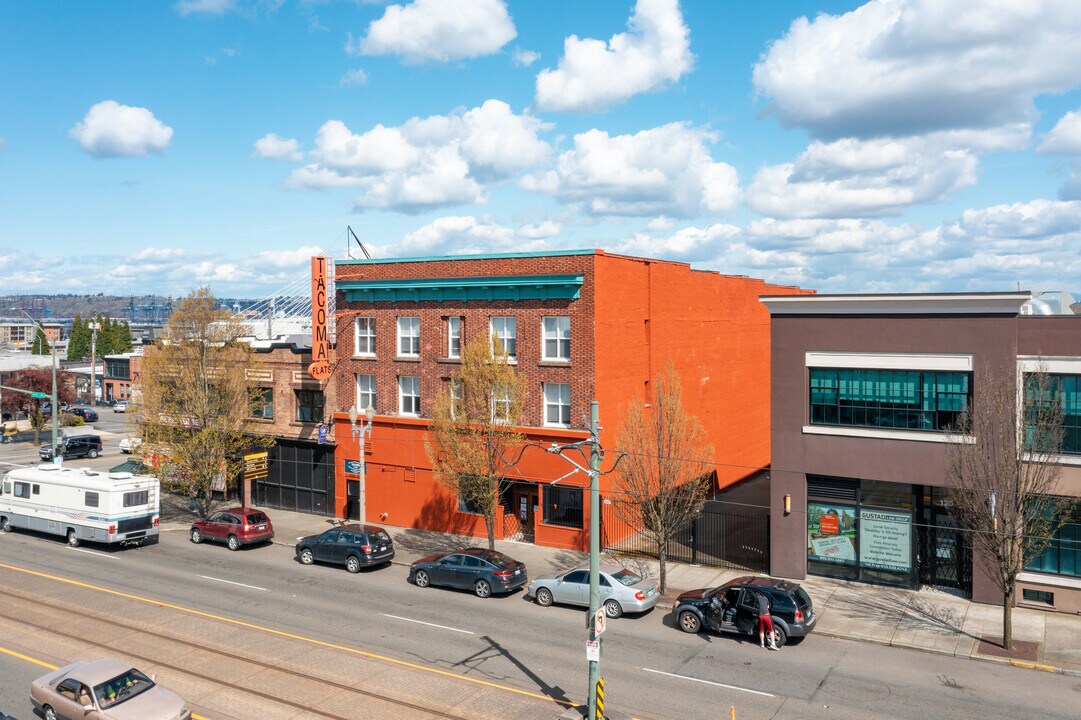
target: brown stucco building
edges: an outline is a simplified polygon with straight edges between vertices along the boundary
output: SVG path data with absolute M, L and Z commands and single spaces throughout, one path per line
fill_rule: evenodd
M 771 360 L 772 368 L 771 569 L 774 575 L 801 578 L 809 574 L 912 587 L 926 585 L 953 588 L 980 602 L 999 603 L 1002 595 L 973 559 L 963 533 L 957 531 L 950 516 L 945 474 L 946 426 L 962 411 L 981 401 L 981 386 L 1000 381 L 1016 383 L 1041 366 L 1060 380 L 1067 435 L 1061 456 L 1061 493 L 1081 498 L 1081 317 L 1064 308 L 1064 314 L 1036 315 L 1030 292 L 973 294 L 762 296 L 771 314 Z M 1073 517 L 1020 578 L 1017 597 L 1020 604 L 1072 612 L 1081 611 L 1081 518 Z

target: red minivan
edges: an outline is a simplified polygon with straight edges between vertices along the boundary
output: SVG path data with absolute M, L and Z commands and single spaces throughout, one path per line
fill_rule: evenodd
M 194 521 L 190 530 L 190 541 L 197 544 L 205 540 L 212 541 L 225 542 L 231 550 L 237 550 L 243 545 L 268 542 L 275 536 L 271 520 L 263 511 L 250 508 L 239 507 L 217 512 L 208 517 Z

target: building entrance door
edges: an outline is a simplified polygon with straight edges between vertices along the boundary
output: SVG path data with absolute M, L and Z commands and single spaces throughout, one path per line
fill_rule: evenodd
M 948 510 L 940 504 L 936 502 L 924 507 L 924 522 L 921 534 L 919 554 L 919 580 L 923 584 L 963 591 L 966 597 L 971 596 L 971 550 L 965 540 L 963 532 L 959 531 Z
M 534 542 L 534 535 L 535 511 L 539 504 L 539 493 L 536 485 L 515 485 L 513 492 L 512 511 L 517 522 L 520 540 L 527 542 Z

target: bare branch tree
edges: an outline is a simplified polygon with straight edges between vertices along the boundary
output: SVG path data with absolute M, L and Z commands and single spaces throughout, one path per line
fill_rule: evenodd
M 1012 611 L 1018 574 L 1045 549 L 1072 506 L 1072 500 L 1058 496 L 1060 470 L 1058 459 L 1063 439 L 1063 416 L 1061 395 L 1055 379 L 1042 370 L 1024 376 L 1024 398 L 1019 398 L 1013 374 L 1008 372 L 984 379 L 979 396 L 969 411 L 960 416 L 956 429 L 947 433 L 946 477 L 950 485 L 951 512 L 960 528 L 968 533 L 974 556 L 1003 594 L 1003 648 L 1012 648 Z M 1018 400 L 1024 403 L 1024 413 L 1017 413 Z
M 424 442 L 437 480 L 484 517 L 490 550 L 495 548 L 495 521 L 500 498 L 511 466 L 505 461 L 524 440 L 524 436 L 514 428 L 521 420 L 525 399 L 525 387 L 498 339 L 479 334 L 464 345 L 460 372 L 435 398 L 429 435 Z
M 214 491 L 224 491 L 236 485 L 245 449 L 270 446 L 273 439 L 253 435 L 253 407 L 262 393 L 247 377 L 254 364 L 250 345 L 238 340 L 248 329 L 222 309 L 206 287 L 198 289 L 185 298 L 167 323 L 162 344 L 146 348 L 137 400 L 133 411 L 139 413 L 143 456 L 162 456 L 165 462 L 151 463 L 167 488 L 194 494 L 201 514 L 208 514 L 214 502 Z
M 661 594 L 666 591 L 666 552 L 668 543 L 701 513 L 710 488 L 712 448 L 705 443 L 705 431 L 696 418 L 684 413 L 680 379 L 670 360 L 664 372 L 655 376 L 653 402 L 648 412 L 642 400 L 631 402 L 619 427 L 617 447 L 625 454 L 615 474 L 615 488 L 627 496 L 627 501 L 614 503 L 618 514 L 630 527 L 639 528 L 644 537 L 656 546 L 659 565 L 659 587 Z

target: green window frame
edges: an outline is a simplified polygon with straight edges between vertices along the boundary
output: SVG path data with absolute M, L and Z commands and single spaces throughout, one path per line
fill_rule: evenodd
M 943 432 L 956 424 L 960 415 L 968 410 L 972 397 L 972 373 L 966 372 L 831 368 L 809 368 L 809 417 L 811 425 L 825 425 Z
M 1081 577 L 1081 507 L 1074 507 L 1066 522 L 1061 525 L 1046 548 L 1026 565 L 1026 570 L 1037 572 L 1066 576 Z

